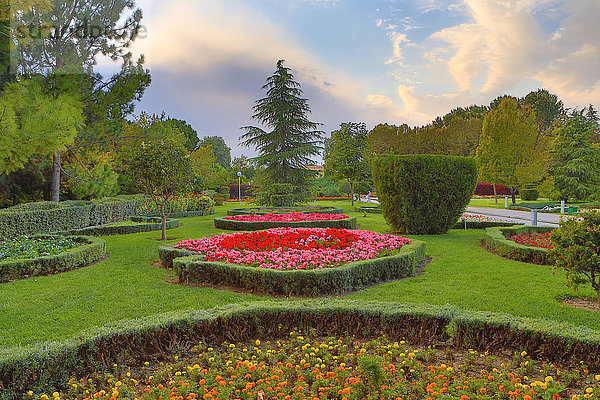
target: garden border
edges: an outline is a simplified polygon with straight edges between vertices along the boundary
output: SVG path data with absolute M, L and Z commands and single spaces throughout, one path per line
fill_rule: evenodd
M 255 291 L 271 295 L 300 296 L 307 296 L 311 297 L 346 293 L 364 288 L 369 285 L 413 276 L 418 265 L 425 260 L 425 242 L 411 239 L 411 243 L 402 246 L 397 254 L 385 257 L 371 259 L 352 262 L 341 266 L 329 268 L 308 270 L 287 270 L 283 271 L 245 266 L 226 262 L 204 261 L 202 257 L 197 255 L 178 258 L 173 261 L 173 269 L 180 284 L 190 284 L 203 282 L 213 284 L 231 286 L 246 290 Z
M 138 364 L 158 354 L 172 354 L 174 348 L 184 351 L 199 340 L 216 343 L 252 340 L 258 338 L 281 338 L 292 330 L 312 327 L 325 334 L 348 334 L 363 338 L 370 337 L 383 331 L 393 340 L 404 339 L 412 343 L 433 345 L 442 343 L 453 347 L 493 352 L 501 350 L 525 351 L 535 359 L 543 359 L 557 363 L 586 363 L 592 372 L 600 370 L 600 331 L 547 320 L 512 316 L 508 314 L 479 311 L 462 311 L 450 305 L 443 306 L 378 302 L 366 302 L 359 300 L 312 300 L 281 302 L 268 301 L 229 305 L 207 310 L 182 310 L 131 320 L 121 321 L 107 326 L 95 328 L 62 342 L 47 342 L 37 345 L 0 350 L 0 396 L 6 399 L 23 398 L 27 390 L 46 391 L 52 388 L 64 389 L 70 377 L 87 375 L 94 370 L 109 371 L 115 363 L 134 362 Z
M 294 208 L 292 207 L 251 207 L 247 208 L 238 208 L 227 210 L 227 216 L 244 215 L 260 215 L 267 214 L 267 212 L 259 212 L 255 213 L 247 210 L 254 210 L 264 208 L 268 208 L 272 209 L 276 208 L 287 209 Z M 337 207 L 324 207 L 317 210 L 312 210 L 304 211 L 301 213 L 323 213 L 340 214 L 344 212 L 343 208 Z
M 173 212 L 168 214 L 168 218 L 184 218 L 189 217 L 206 216 L 215 214 L 214 206 L 207 210 L 202 210 L 182 212 Z M 146 215 L 142 214 L 138 214 L 137 216 L 141 217 L 160 218 L 160 214 L 150 214 Z
M 355 212 L 372 213 L 382 214 L 382 210 L 380 206 L 358 206 L 354 208 Z
M 58 273 L 81 267 L 96 261 L 105 256 L 106 252 L 106 243 L 104 240 L 90 236 L 65 236 L 69 238 L 88 242 L 87 244 L 70 249 L 56 255 L 27 259 L 0 262 L 0 283 L 4 282 L 8 280 L 20 279 L 31 276 L 45 275 L 49 275 Z M 54 235 L 38 235 L 32 237 L 39 238 L 54 237 Z
M 131 216 L 129 219 L 134 222 L 147 222 L 143 224 L 122 225 L 114 226 L 102 226 L 90 227 L 63 232 L 59 232 L 58 234 L 69 235 L 77 235 L 100 236 L 117 235 L 128 234 L 152 231 L 157 231 L 162 229 L 162 222 L 160 217 Z M 168 218 L 166 221 L 166 229 L 173 229 L 180 226 L 180 220 Z
M 227 230 L 252 231 L 263 230 L 273 228 L 301 228 L 326 228 L 349 229 L 356 229 L 357 225 L 356 217 L 343 218 L 345 219 L 331 220 L 299 221 L 295 222 L 287 221 L 244 221 L 228 220 L 224 218 L 214 218 L 214 224 L 216 228 Z
M 503 227 L 520 226 L 524 226 L 524 223 L 512 222 L 485 221 L 477 222 L 479 221 L 466 221 L 466 225 L 467 229 L 485 229 L 493 227 Z M 462 219 L 455 225 L 454 229 L 465 229 L 465 223 Z
M 537 247 L 530 247 L 522 245 L 507 239 L 507 237 L 525 233 L 538 232 L 547 232 L 557 228 L 544 226 L 534 226 L 525 225 L 521 226 L 499 227 L 486 228 L 484 240 L 484 247 L 493 253 L 503 257 L 525 262 L 547 265 L 551 264 L 548 254 L 548 249 Z

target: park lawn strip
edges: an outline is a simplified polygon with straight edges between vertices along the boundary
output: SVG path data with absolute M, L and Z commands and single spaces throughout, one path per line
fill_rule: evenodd
M 80 332 L 99 327 L 121 320 L 145 317 L 168 311 L 209 308 L 230 303 L 237 303 L 268 298 L 222 290 L 168 284 L 174 272 L 151 265 L 158 259 L 157 247 L 165 242 L 156 240 L 160 235 L 156 231 L 120 236 L 106 236 L 108 259 L 86 268 L 48 277 L 42 277 L 3 284 L 0 289 L 0 346 L 30 345 L 49 340 L 60 340 L 76 337 Z M 503 259 L 480 248 L 482 230 L 452 230 L 449 234 L 433 236 L 413 236 L 427 243 L 426 254 L 434 258 L 421 276 L 380 285 L 346 296 L 351 299 L 422 303 L 441 305 L 450 304 L 462 310 L 502 312 L 517 316 L 548 319 L 570 324 L 597 328 L 598 312 L 577 309 L 561 305 L 556 299 L 575 295 L 595 296 L 592 288 L 586 288 L 576 293 L 565 287 L 565 277 L 559 272 L 553 276 L 549 266 L 534 265 Z M 173 244 L 181 240 L 223 233 L 213 226 L 212 216 L 184 218 L 181 227 L 168 231 L 169 243 Z M 390 229 L 380 214 L 355 213 L 349 203 L 335 203 L 348 215 L 356 218 L 360 228 L 387 234 Z M 216 207 L 216 217 L 225 216 L 227 208 L 236 208 L 237 204 Z

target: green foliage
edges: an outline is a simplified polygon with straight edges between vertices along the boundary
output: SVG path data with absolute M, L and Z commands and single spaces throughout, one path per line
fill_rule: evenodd
M 514 260 L 538 264 L 549 264 L 551 260 L 548 249 L 537 247 L 528 247 L 507 239 L 510 237 L 526 233 L 539 232 L 546 232 L 554 230 L 556 228 L 541 226 L 512 226 L 510 227 L 494 227 L 486 228 L 485 240 L 485 247 L 490 251 L 503 257 L 509 258 Z
M 138 147 L 132 149 L 126 159 L 129 166 L 129 171 L 140 190 L 150 197 L 159 209 L 163 222 L 162 239 L 166 240 L 166 215 L 171 212 L 171 204 L 177 195 L 185 193 L 189 190 L 191 178 L 191 161 L 188 151 L 180 144 L 173 140 L 165 139 L 163 140 L 151 140 L 144 142 Z
M 539 197 L 539 193 L 537 189 L 533 188 L 529 188 L 527 189 L 521 189 L 519 193 L 520 193 L 521 200 L 526 201 L 536 201 Z
M 368 133 L 365 123 L 341 123 L 340 129 L 331 133 L 331 138 L 325 148 L 330 150 L 324 155 L 325 167 L 335 180 L 346 180 L 349 184 L 349 195 L 354 206 L 354 198 L 355 184 L 370 180 L 372 175 L 370 166 L 366 159 Z
M 425 254 L 425 242 L 412 239 L 410 244 L 402 246 L 397 254 L 390 256 L 354 262 L 334 268 L 307 270 L 286 270 L 282 271 L 249 267 L 230 263 L 204 261 L 196 256 L 178 258 L 173 261 L 173 268 L 180 283 L 193 283 L 204 282 L 241 288 L 270 294 L 314 296 L 345 293 L 359 289 L 371 284 L 410 276 L 414 274 L 416 266 L 424 260 Z
M 26 79 L 8 85 L 0 95 L 0 132 L 0 172 L 11 172 L 23 168 L 26 162 L 34 155 L 46 156 L 65 149 L 66 145 L 73 143 L 77 134 L 77 128 L 83 125 L 82 104 L 72 96 L 61 94 L 55 97 L 43 93 L 40 79 Z
M 199 147 L 210 147 L 214 154 L 216 161 L 221 167 L 226 168 L 231 168 L 231 149 L 227 145 L 222 137 L 218 136 L 211 136 L 209 137 L 203 137 L 196 146 Z
M 590 283 L 596 292 L 600 304 L 600 214 L 594 211 L 588 211 L 577 217 L 573 217 L 562 220 L 559 228 L 552 232 L 551 237 L 554 247 L 551 253 L 555 262 L 555 268 L 564 270 L 569 286 L 573 286 L 577 290 L 578 285 Z
M 375 160 L 373 173 L 376 190 L 386 221 L 398 232 L 412 234 L 436 234 L 445 233 L 454 226 L 466 207 L 476 187 L 477 170 L 473 159 L 459 157 L 432 155 L 409 155 L 407 156 L 386 156 Z
M 550 136 L 539 132 L 535 113 L 529 108 L 519 108 L 517 100 L 511 97 L 507 97 L 497 104 L 486 116 L 483 123 L 483 129 L 477 149 L 476 157 L 479 176 L 479 181 L 505 185 L 511 188 L 513 203 L 515 202 L 515 194 L 519 187 L 541 181 L 549 163 Z
M 555 120 L 565 112 L 563 102 L 554 94 L 545 89 L 539 89 L 536 91 L 532 91 L 523 98 L 519 100 L 521 104 L 528 104 L 534 109 L 541 128 L 545 130 L 551 129 Z
M 259 198 L 259 204 L 266 204 L 270 205 L 274 207 L 292 207 L 295 203 L 295 196 L 293 192 L 294 187 L 290 184 L 284 183 L 276 183 L 268 186 L 264 191 L 260 193 Z M 267 197 L 268 201 L 262 201 L 260 200 Z
M 277 69 L 262 88 L 267 90 L 267 96 L 255 102 L 253 118 L 257 121 L 272 130 L 267 132 L 258 127 L 250 126 L 242 127 L 246 132 L 242 137 L 244 146 L 255 147 L 259 154 L 256 158 L 257 164 L 265 167 L 265 183 L 272 184 L 284 183 L 293 185 L 294 203 L 305 201 L 309 196 L 310 178 L 314 176 L 313 172 L 304 168 L 313 163 L 310 157 L 319 154 L 323 132 L 316 129 L 320 124 L 309 121 L 307 116 L 310 112 L 308 100 L 301 97 L 302 93 L 299 82 L 295 81 L 290 69 L 283 66 L 283 60 L 278 60 Z M 270 195 L 262 198 L 270 202 Z M 274 193 L 267 188 L 267 192 Z
M 299 207 L 261 207 L 239 208 L 229 209 L 226 214 L 230 216 L 237 215 L 261 215 L 271 213 L 275 213 L 280 214 L 292 212 L 313 213 L 340 214 L 344 212 L 342 208 L 336 207 L 312 206 L 303 206 Z
M 40 237 L 22 238 L 12 241 L 17 243 L 21 251 L 27 258 L 19 257 L 18 259 L 10 258 L 0 261 L 0 282 L 40 275 L 48 275 L 84 266 L 103 257 L 106 253 L 104 240 L 86 236 L 74 237 L 38 236 Z M 55 242 L 48 246 L 47 242 Z M 40 250 L 44 251 L 36 255 Z M 14 249 L 11 254 L 15 253 Z
M 79 179 L 74 182 L 72 190 L 73 193 L 77 199 L 86 199 L 100 197 L 110 197 L 116 195 L 119 191 L 118 178 L 118 174 L 114 172 L 110 165 L 105 163 L 102 163 L 95 166 L 84 179 Z
M 193 181 L 193 190 L 198 191 L 206 189 L 217 189 L 228 182 L 229 178 L 229 172 L 218 163 L 213 151 L 211 147 L 197 146 L 195 150 L 190 154 L 192 164 L 192 168 L 194 176 Z
M 208 214 L 214 205 L 214 201 L 208 196 L 194 193 L 192 194 L 184 194 L 174 197 L 170 205 L 171 207 L 171 211 L 170 215 L 178 214 L 182 214 L 190 212 L 201 212 L 196 215 L 203 213 Z M 136 211 L 136 215 L 141 216 L 161 216 L 160 209 L 151 198 L 144 198 Z
M 76 235 L 99 236 L 120 235 L 161 230 L 162 228 L 162 221 L 160 217 L 154 217 L 132 216 L 130 220 L 104 226 L 97 226 L 71 230 L 64 232 L 60 234 Z M 166 219 L 166 229 L 173 229 L 180 226 L 180 219 Z
M 35 234 L 67 231 L 124 220 L 134 215 L 142 199 L 138 196 L 120 196 L 112 198 L 98 199 L 90 201 L 64 201 L 59 203 L 49 202 L 27 203 L 0 210 L 0 238 L 7 238 Z
M 214 218 L 214 223 L 216 228 L 228 230 L 251 231 L 262 230 L 280 227 L 288 227 L 293 228 L 297 227 L 320 228 L 356 229 L 356 218 L 349 218 L 338 220 L 316 221 L 300 221 L 296 222 L 274 221 L 242 221 L 228 220 L 224 218 Z
M 554 144 L 553 161 L 551 169 L 555 185 L 559 192 L 562 200 L 567 200 L 571 197 L 577 200 L 585 200 L 597 191 L 600 186 L 600 150 L 591 144 L 591 137 L 594 131 L 594 124 L 586 118 L 582 111 L 575 111 L 569 116 L 564 124 L 555 129 L 556 140 Z
M 194 151 L 199 144 L 199 139 L 195 130 L 185 121 L 176 119 L 168 118 L 167 121 L 169 123 L 181 132 L 187 139 L 184 145 L 189 152 Z
M 24 236 L 16 238 L 3 240 L 0 244 L 0 261 L 34 258 L 46 256 L 51 256 L 65 251 L 71 248 L 81 245 L 70 238 L 58 237 L 30 237 Z
M 432 125 L 438 128 L 442 128 L 444 126 L 450 126 L 452 122 L 456 119 L 465 120 L 478 119 L 482 120 L 490 109 L 486 106 L 482 106 L 472 105 L 465 108 L 461 107 L 454 108 L 447 114 L 442 117 L 437 117 L 432 123 Z

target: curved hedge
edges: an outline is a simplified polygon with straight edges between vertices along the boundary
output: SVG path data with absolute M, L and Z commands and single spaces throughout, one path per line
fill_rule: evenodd
M 173 260 L 176 258 L 190 256 L 195 256 L 199 258 L 197 259 L 202 259 L 202 256 L 197 254 L 198 253 L 185 249 L 180 249 L 172 247 L 172 245 L 163 244 L 158 247 L 159 258 L 164 268 L 173 268 Z
M 300 227 L 313 228 L 322 228 L 355 229 L 357 225 L 356 217 L 337 220 L 297 221 L 299 222 L 281 221 L 242 221 L 228 220 L 224 218 L 214 218 L 214 224 L 216 228 L 228 230 L 251 231 L 261 230 L 280 227 L 285 227 L 296 228 Z
M 361 300 L 319 299 L 282 302 L 259 302 L 228 305 L 208 310 L 181 310 L 133 320 L 122 321 L 81 333 L 71 340 L 60 342 L 47 342 L 35 346 L 0 349 L 0 386 L 4 399 L 26 398 L 26 390 L 47 391 L 53 387 L 64 389 L 70 376 L 82 377 L 97 371 L 111 371 L 114 363 L 131 360 L 139 364 L 158 354 L 172 354 L 173 349 L 187 349 L 196 342 L 216 343 L 280 338 L 295 329 L 313 328 L 328 335 L 347 334 L 363 338 L 384 332 L 391 338 L 404 339 L 412 343 L 434 345 L 444 341 L 451 347 L 494 352 L 502 350 L 525 351 L 535 359 L 545 359 L 553 363 L 574 364 L 585 363 L 592 371 L 600 370 L 600 331 L 547 320 L 511 316 L 507 314 L 479 311 L 462 311 L 451 305 L 440 306 L 383 302 L 366 302 Z
M 382 210 L 380 206 L 358 206 L 356 207 L 355 208 L 355 212 L 374 213 L 382 213 Z
M 173 268 L 176 273 L 178 281 L 185 284 L 204 282 L 235 287 L 275 295 L 292 295 L 313 296 L 339 294 L 357 290 L 376 283 L 413 276 L 416 268 L 425 258 L 425 242 L 412 239 L 410 244 L 402 246 L 397 254 L 390 256 L 353 262 L 345 265 L 331 268 L 308 270 L 287 270 L 283 271 L 250 267 L 224 262 L 204 261 L 201 256 L 191 256 L 173 259 Z
M 301 211 L 293 210 L 299 208 L 303 209 L 305 207 L 252 207 L 250 208 L 243 208 L 231 209 L 227 211 L 227 216 L 244 215 L 261 215 L 270 213 L 272 212 L 261 212 L 260 209 L 281 209 L 282 214 L 290 212 L 315 213 L 324 213 L 339 214 L 343 213 L 343 209 L 338 207 L 322 207 L 312 210 Z
M 514 260 L 539 264 L 552 264 L 548 254 L 548 249 L 537 247 L 528 247 L 509 240 L 506 238 L 524 233 L 539 232 L 547 232 L 557 228 L 542 226 L 513 226 L 511 227 L 497 227 L 487 228 L 485 233 L 484 244 L 488 250 L 503 257 L 509 258 Z
M 512 222 L 488 221 L 466 221 L 466 229 L 484 229 L 492 227 L 508 227 L 518 225 L 523 227 L 524 223 Z M 465 229 L 465 221 L 459 220 L 453 229 Z
M 464 211 L 476 187 L 477 171 L 475 161 L 471 158 L 436 155 L 392 155 L 375 159 L 373 166 L 373 179 L 384 217 L 394 230 L 404 234 L 436 234 L 445 233 L 456 225 L 456 222 Z
M 160 217 L 152 217 L 135 216 L 128 218 L 133 222 L 139 222 L 136 224 L 126 225 L 89 227 L 85 228 L 72 230 L 59 233 L 67 235 L 77 235 L 79 234 L 93 236 L 102 236 L 127 234 L 161 230 L 162 228 L 162 222 Z M 180 219 L 166 219 L 166 229 L 173 229 L 180 226 Z
M 65 201 L 57 203 L 48 201 L 33 203 L 27 203 L 0 210 L 0 238 L 8 238 L 36 234 L 44 234 L 107 224 L 113 222 L 125 220 L 136 213 L 136 210 L 142 201 L 142 196 L 138 195 L 131 196 L 119 196 L 88 201 L 79 200 L 71 201 Z
M 101 239 L 89 236 L 76 236 L 71 238 L 75 240 L 86 244 L 65 251 L 56 255 L 27 259 L 0 262 L 0 282 L 32 276 L 53 274 L 73 269 L 89 264 L 102 258 L 106 253 L 106 242 Z M 53 237 L 41 235 L 37 237 Z

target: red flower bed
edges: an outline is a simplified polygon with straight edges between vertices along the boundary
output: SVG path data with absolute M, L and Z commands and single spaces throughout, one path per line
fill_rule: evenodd
M 532 233 L 526 233 L 510 237 L 507 239 L 528 247 L 539 247 L 543 248 L 552 249 L 553 247 L 552 243 L 550 239 L 550 232 L 543 232 L 545 233 L 537 232 Z
M 314 213 L 309 213 L 291 212 L 284 214 L 274 214 L 252 215 L 244 215 L 228 216 L 224 218 L 227 220 L 241 221 L 248 222 L 262 222 L 266 221 L 273 222 L 291 222 L 314 221 L 324 221 L 345 219 L 350 218 L 346 215 L 342 214 Z

